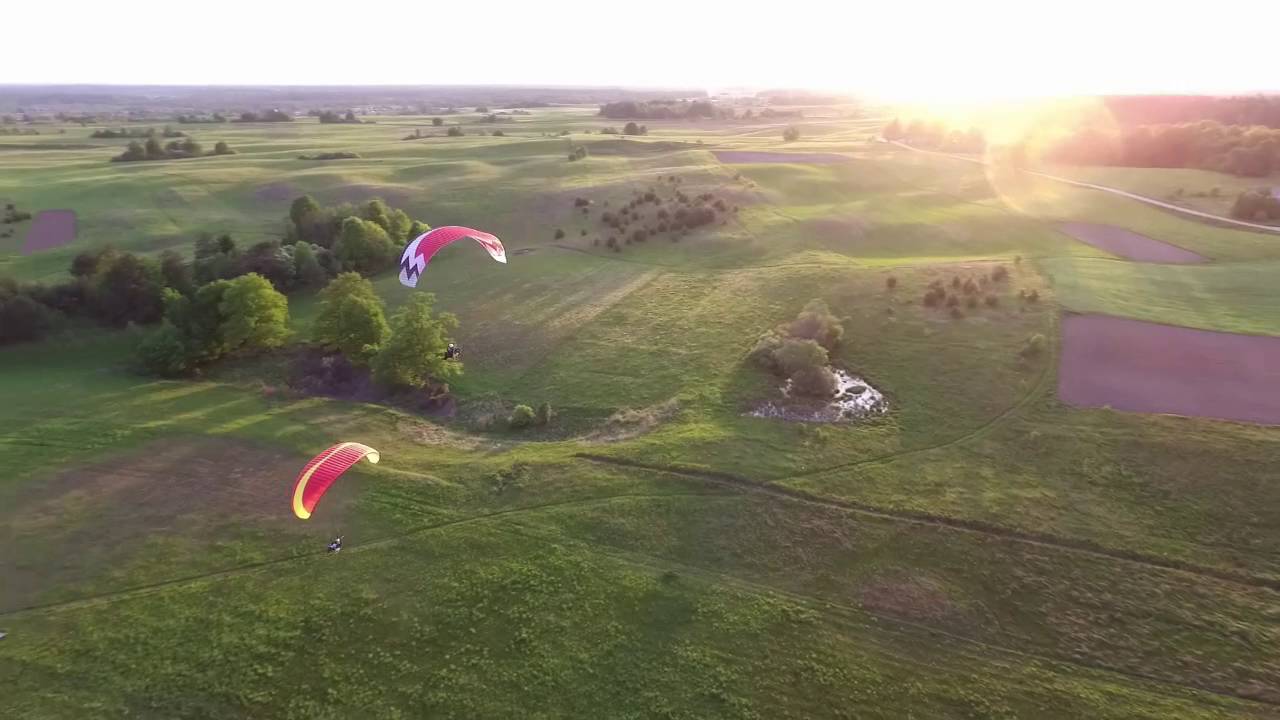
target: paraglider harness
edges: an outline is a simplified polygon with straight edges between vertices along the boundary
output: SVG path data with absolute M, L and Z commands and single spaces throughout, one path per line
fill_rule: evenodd
M 454 344 L 450 343 L 444 354 L 444 359 L 449 360 L 459 360 L 461 356 L 461 348 Z
M 339 536 L 328 544 L 327 548 L 329 553 L 334 553 L 339 552 L 342 548 L 343 537 Z

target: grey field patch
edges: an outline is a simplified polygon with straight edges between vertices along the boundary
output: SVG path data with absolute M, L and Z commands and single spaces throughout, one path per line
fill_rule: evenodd
M 76 213 L 71 210 L 44 210 L 36 215 L 28 231 L 21 254 L 28 255 L 63 246 L 72 243 L 76 236 Z
M 1079 222 L 1066 222 L 1059 225 L 1063 232 L 1080 241 L 1124 258 L 1141 262 L 1182 264 L 1201 263 L 1206 262 L 1207 258 L 1178 246 L 1148 237 L 1123 228 L 1099 224 Z
M 1193 329 L 1099 315 L 1067 315 L 1062 324 L 1062 351 L 1058 382 L 1058 397 L 1067 404 L 1083 407 L 1107 407 L 1125 411 L 1172 414 L 1272 425 L 1280 425 L 1280 337 L 1255 336 Z

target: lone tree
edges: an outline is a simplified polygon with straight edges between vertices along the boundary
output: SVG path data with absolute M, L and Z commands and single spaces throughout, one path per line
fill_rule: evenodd
M 288 337 L 288 306 L 286 297 L 277 291 L 266 278 L 256 273 L 250 273 L 230 281 L 223 296 L 219 309 L 224 318 L 221 330 L 224 339 L 231 348 L 249 350 L 273 348 L 282 345 Z
M 414 293 L 408 303 L 399 310 L 392 319 L 392 336 L 373 360 L 374 378 L 385 386 L 394 387 L 423 388 L 431 379 L 444 380 L 462 372 L 462 364 L 455 360 L 446 361 L 444 357 L 449 341 L 448 334 L 458 326 L 458 319 L 451 312 L 433 316 L 434 295 L 430 293 Z
M 794 126 L 788 126 L 783 132 L 783 139 L 787 142 L 792 142 L 800 138 L 800 132 L 798 128 Z
M 439 127 L 443 125 L 443 119 L 439 117 L 433 117 L 431 122 L 434 127 Z
M 355 365 L 367 365 L 390 336 L 390 329 L 385 318 L 382 300 L 377 296 L 370 282 L 356 273 L 343 273 L 328 284 L 321 292 L 321 308 L 314 327 L 314 339 L 328 349 L 340 352 Z
M 334 246 L 333 254 L 342 269 L 369 274 L 387 267 L 392 261 L 396 248 L 386 231 L 376 223 L 355 217 L 348 217 L 343 220 L 338 239 Z

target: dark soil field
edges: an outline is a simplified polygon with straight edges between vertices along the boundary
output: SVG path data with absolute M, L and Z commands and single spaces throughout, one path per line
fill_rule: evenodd
M 1183 248 L 1142 235 L 1123 228 L 1106 225 L 1078 222 L 1067 222 L 1060 225 L 1063 232 L 1080 241 L 1127 259 L 1143 262 L 1181 264 L 1206 262 L 1207 258 Z
M 1233 420 L 1271 425 L 1280 424 L 1280 338 L 1254 336 L 1191 329 L 1097 315 L 1067 315 L 1062 322 L 1063 349 L 1058 384 L 1058 397 L 1071 405 Z
M 21 253 L 28 255 L 69 244 L 76 238 L 76 213 L 70 210 L 46 210 L 37 214 L 29 230 Z

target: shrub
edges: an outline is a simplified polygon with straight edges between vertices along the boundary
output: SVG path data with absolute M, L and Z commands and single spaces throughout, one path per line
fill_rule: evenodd
M 1041 334 L 1037 333 L 1027 338 L 1020 352 L 1020 356 L 1028 359 L 1037 357 L 1044 352 L 1046 342 L 1045 337 Z
M 450 127 L 447 132 L 447 136 L 452 137 L 458 137 L 466 134 L 460 126 L 455 125 Z
M 138 346 L 138 357 L 143 369 L 148 373 L 162 377 L 179 377 L 190 370 L 190 360 L 183 334 L 166 319 L 160 327 L 149 333 Z
M 829 398 L 833 396 L 838 388 L 835 376 L 828 368 L 820 366 L 803 368 L 790 376 L 793 391 L 803 395 Z
M 838 317 L 831 313 L 826 303 L 818 298 L 807 303 L 797 317 L 788 327 L 788 333 L 793 337 L 813 340 L 828 350 L 834 349 L 843 337 L 844 329 Z
M 810 339 L 802 339 L 788 338 L 782 342 L 780 346 L 774 353 L 774 358 L 780 371 L 785 375 L 790 376 L 805 368 L 818 367 L 825 367 L 828 361 L 828 355 L 826 350 L 816 342 Z
M 1007 280 L 1010 275 L 1006 266 L 1000 265 L 993 269 L 990 276 L 992 281 L 997 282 L 1001 282 Z
M 788 126 L 783 132 L 783 139 L 787 142 L 792 142 L 799 139 L 800 135 L 799 129 L 794 126 Z
M 586 198 L 581 197 L 577 197 L 574 201 L 574 207 L 585 207 L 590 205 L 590 201 Z
M 557 228 L 554 234 L 554 239 L 558 240 L 565 238 L 565 233 L 563 229 Z
M 1028 292 L 1025 297 L 1026 301 L 1030 304 L 1034 304 L 1038 302 L 1039 298 L 1038 290 L 1033 289 Z
M 748 362 L 771 372 L 776 372 L 778 368 L 775 354 L 781 347 L 783 343 L 783 338 L 775 332 L 770 332 L 763 335 L 748 354 L 746 358 Z
M 542 426 L 546 426 L 550 424 L 554 417 L 554 412 L 549 402 L 542 402 L 537 409 L 536 415 L 537 423 Z
M 443 120 L 439 117 L 434 117 L 431 122 L 434 127 L 439 127 L 443 125 Z
M 512 428 L 519 429 L 523 429 L 532 426 L 536 420 L 536 416 L 534 411 L 530 406 L 521 404 L 515 407 L 509 419 L 509 424 Z
M 890 275 L 890 276 L 886 278 L 886 287 L 888 290 L 892 290 L 896 288 L 898 281 L 895 276 Z
M 993 308 L 997 307 L 998 303 L 998 298 L 993 295 L 989 295 L 985 297 L 985 303 L 988 307 Z

